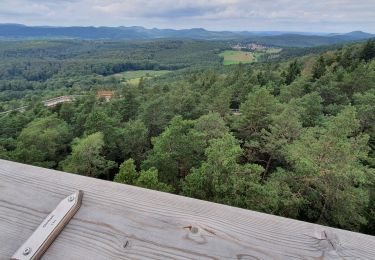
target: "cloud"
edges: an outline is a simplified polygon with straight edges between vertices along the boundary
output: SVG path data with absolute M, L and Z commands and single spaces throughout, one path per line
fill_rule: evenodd
M 273 0 L 135 0 L 131 1 L 127 0 L 0 0 L 0 22 L 9 22 L 24 23 L 34 25 L 94 25 L 98 26 L 139 25 L 149 27 L 176 28 L 204 27 L 209 29 L 222 30 L 284 30 L 341 32 L 353 30 L 362 30 L 374 32 L 375 28 L 375 0 L 369 0 Z

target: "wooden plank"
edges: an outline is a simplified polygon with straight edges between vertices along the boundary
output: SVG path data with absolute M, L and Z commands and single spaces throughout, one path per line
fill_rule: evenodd
M 85 192 L 81 208 L 44 255 L 44 259 L 193 259 L 375 259 L 375 237 L 293 220 L 198 200 L 96 179 L 0 160 L 0 259 L 9 259 L 47 215 L 63 198 L 81 188 Z

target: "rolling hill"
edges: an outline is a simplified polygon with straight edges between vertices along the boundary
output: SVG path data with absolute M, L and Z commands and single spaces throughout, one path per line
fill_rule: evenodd
M 190 39 L 213 40 L 229 40 L 254 41 L 263 44 L 282 46 L 299 47 L 307 47 L 334 44 L 345 42 L 363 40 L 375 37 L 375 35 L 359 31 L 356 31 L 345 34 L 315 34 L 300 32 L 285 32 L 269 31 L 259 32 L 243 31 L 239 32 L 233 31 L 209 31 L 202 28 L 197 28 L 177 30 L 173 29 L 148 29 L 138 26 L 126 27 L 122 26 L 118 27 L 62 27 L 40 26 L 29 26 L 18 24 L 0 24 L 0 39 L 49 39 L 53 38 L 82 39 L 86 39 L 95 40 L 100 39 L 123 40 L 137 40 L 167 38 Z

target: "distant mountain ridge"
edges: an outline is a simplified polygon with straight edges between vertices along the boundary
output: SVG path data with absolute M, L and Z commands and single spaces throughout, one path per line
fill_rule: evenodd
M 344 34 L 330 34 L 298 32 L 290 32 L 268 31 L 257 32 L 245 31 L 209 31 L 202 28 L 183 29 L 179 30 L 173 29 L 157 29 L 159 28 L 147 29 L 140 26 L 124 27 L 126 26 L 114 27 L 85 27 L 79 26 L 65 27 L 43 26 L 28 26 L 20 24 L 0 24 L 0 39 L 30 39 L 53 38 L 65 38 L 97 40 L 101 39 L 120 40 L 138 40 L 168 38 L 210 40 L 228 40 L 239 39 L 251 41 L 257 41 L 261 43 L 285 46 L 303 47 L 330 44 L 368 39 L 375 37 L 375 34 L 371 34 L 360 31 L 356 31 Z

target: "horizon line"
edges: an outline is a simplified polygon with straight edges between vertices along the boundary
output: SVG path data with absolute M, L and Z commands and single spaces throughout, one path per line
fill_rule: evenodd
M 110 26 L 104 25 L 30 25 L 21 23 L 11 22 L 0 22 L 0 25 L 18 25 L 28 27 L 39 27 L 62 28 L 76 27 L 91 28 L 118 28 L 123 27 L 127 28 L 136 27 L 140 27 L 149 30 L 155 29 L 164 30 L 185 30 L 202 29 L 206 31 L 217 32 L 232 32 L 237 33 L 243 32 L 262 33 L 272 33 L 270 32 L 279 33 L 296 33 L 319 34 L 326 34 L 324 35 L 333 34 L 345 34 L 355 32 L 359 32 L 371 34 L 375 34 L 374 33 L 366 31 L 360 29 L 344 32 L 343 33 L 333 32 L 312 31 L 286 30 L 235 30 L 209 29 L 202 27 L 175 28 L 148 27 L 139 25 L 127 25 L 129 26 L 121 25 L 114 25 Z

